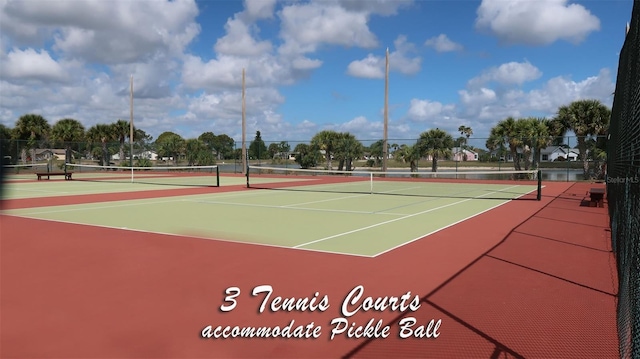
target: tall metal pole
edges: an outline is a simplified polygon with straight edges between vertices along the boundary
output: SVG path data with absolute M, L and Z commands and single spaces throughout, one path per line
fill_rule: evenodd
M 130 156 L 131 178 L 132 183 L 133 181 L 133 142 L 134 136 L 133 113 L 133 75 L 131 75 L 130 80 Z
M 382 170 L 383 172 L 387 171 L 388 145 L 388 94 L 389 72 L 389 51 L 387 47 L 386 52 L 385 80 L 384 112 L 384 124 L 383 147 L 383 166 Z
M 245 99 L 245 70 L 243 67 L 242 74 L 242 151 L 243 175 L 247 175 L 248 166 L 247 159 L 246 136 L 246 122 Z

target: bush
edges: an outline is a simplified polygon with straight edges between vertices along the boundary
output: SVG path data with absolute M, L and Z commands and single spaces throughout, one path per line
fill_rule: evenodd
M 149 159 L 145 158 L 141 158 L 137 160 L 135 164 L 136 167 L 152 167 L 152 163 Z

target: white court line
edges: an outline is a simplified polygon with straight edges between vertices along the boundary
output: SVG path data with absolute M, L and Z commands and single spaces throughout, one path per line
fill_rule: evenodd
M 372 256 L 374 258 L 381 255 L 411 243 L 441 231 L 448 228 L 472 218 L 487 212 L 503 205 L 510 202 L 510 199 L 505 199 L 504 202 L 498 204 L 487 209 L 457 221 L 448 225 L 435 230 L 426 234 L 420 236 L 409 241 L 402 243 Z M 516 197 L 516 200 L 523 196 L 536 191 L 535 189 L 528 192 L 522 194 Z
M 21 215 L 5 214 L 7 216 L 54 222 L 69 224 L 95 227 L 143 233 L 190 238 L 215 242 L 232 243 L 242 245 L 277 248 L 282 249 L 294 249 L 293 247 L 270 244 L 250 242 L 245 242 L 239 241 L 205 237 L 182 234 L 153 231 L 129 228 L 125 228 L 113 226 L 89 224 L 85 223 L 52 219 L 44 219 L 42 218 L 25 216 Z M 371 258 L 373 256 L 351 253 L 347 253 L 324 250 L 300 248 L 295 248 L 297 250 L 301 250 L 311 252 L 316 252 L 337 255 L 358 257 Z
M 58 210 L 44 211 L 28 213 L 24 215 L 34 215 L 45 214 L 58 213 L 78 211 L 82 211 L 100 209 L 113 208 L 133 206 L 146 205 L 164 203 L 179 202 L 183 200 L 177 199 L 161 201 L 146 202 L 138 203 L 130 203 L 115 205 L 104 206 L 88 207 L 83 206 L 85 204 L 77 204 L 61 205 L 64 206 L 81 206 L 80 208 L 57 209 Z M 8 210 L 11 211 L 18 211 L 23 209 Z M 131 200 L 122 200 L 125 201 L 133 201 Z
M 372 225 L 341 233 L 312 241 L 295 246 L 294 248 L 297 248 L 334 238 L 358 232 L 394 222 L 405 219 L 413 217 L 448 207 L 458 204 L 473 200 L 479 198 L 495 193 L 499 192 L 499 191 L 495 191 L 471 198 L 459 201 L 438 207 L 415 213 L 398 218 L 382 222 Z M 502 191 L 520 186 L 518 185 L 509 187 L 499 190 Z
M 269 208 L 279 209 L 296 210 L 316 211 L 325 212 L 345 213 L 358 214 L 374 214 L 389 215 L 402 216 L 406 214 L 388 213 L 350 210 L 328 209 L 309 208 L 301 207 L 290 207 L 293 205 L 281 206 L 272 205 L 254 204 L 249 204 L 229 202 L 204 201 L 194 200 L 183 200 L 187 202 L 227 205 L 248 207 Z M 322 200 L 317 202 L 323 202 Z

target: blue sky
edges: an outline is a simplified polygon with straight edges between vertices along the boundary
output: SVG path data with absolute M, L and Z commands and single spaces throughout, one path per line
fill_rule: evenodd
M 451 132 L 456 138 L 458 125 L 470 126 L 476 138 L 485 138 L 493 125 L 506 117 L 553 116 L 558 107 L 579 99 L 593 98 L 611 106 L 620 49 L 624 41 L 624 28 L 630 17 L 633 1 L 498 0 L 466 1 L 359 0 L 285 1 L 270 0 L 224 1 L 30 0 L 22 1 L 0 0 L 0 123 L 12 127 L 23 113 L 40 113 L 52 124 L 63 118 L 77 118 L 87 127 L 129 118 L 129 75 L 134 77 L 134 123 L 155 137 L 164 131 L 174 131 L 189 139 L 208 131 L 241 139 L 241 71 L 246 68 L 247 138 L 260 130 L 265 141 L 306 141 L 323 128 L 350 132 L 365 143 L 383 138 L 383 126 L 385 49 L 390 51 L 389 139 L 414 141 L 421 132 L 437 127 Z

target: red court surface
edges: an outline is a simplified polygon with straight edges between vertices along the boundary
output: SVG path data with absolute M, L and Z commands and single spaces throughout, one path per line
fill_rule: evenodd
M 127 231 L 0 215 L 0 341 L 1 358 L 375 358 L 404 357 L 439 358 L 618 358 L 615 310 L 617 279 L 608 236 L 606 208 L 580 206 L 591 184 L 547 183 L 541 201 L 514 201 L 373 259 Z M 367 297 L 419 296 L 420 306 L 416 311 L 360 311 L 348 319 L 364 326 L 371 318 L 391 328 L 388 338 L 371 340 L 347 338 L 342 334 L 331 340 L 332 319 L 342 317 L 341 306 L 349 291 L 361 284 Z M 318 339 L 203 339 L 200 334 L 205 326 L 285 326 L 294 320 L 297 325 L 321 326 Z M 324 311 L 286 312 L 258 312 L 263 296 L 251 296 L 252 288 L 267 284 L 273 286 L 275 297 L 328 297 L 329 307 Z M 418 325 L 427 325 L 432 319 L 441 321 L 437 338 L 399 339 L 399 320 L 415 316 Z M 229 312 L 220 311 L 226 288 L 234 286 L 241 289 L 236 308 Z M 3 205 L 15 208 L 10 200 Z

